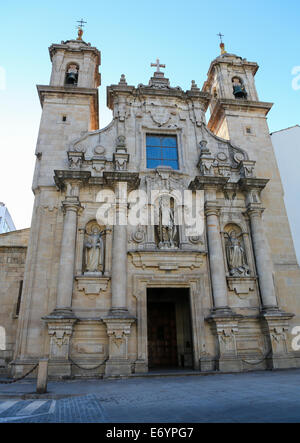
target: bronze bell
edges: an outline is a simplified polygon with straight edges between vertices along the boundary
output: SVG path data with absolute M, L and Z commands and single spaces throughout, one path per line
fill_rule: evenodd
M 247 93 L 244 87 L 245 86 L 243 86 L 239 84 L 234 84 L 233 87 L 233 93 L 236 99 L 237 98 L 247 98 Z
M 76 84 L 77 82 L 77 73 L 73 71 L 74 72 L 71 72 L 67 73 L 67 84 Z

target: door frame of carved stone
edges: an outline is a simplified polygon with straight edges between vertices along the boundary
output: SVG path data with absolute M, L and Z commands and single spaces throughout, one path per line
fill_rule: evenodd
M 193 275 L 172 275 L 168 276 L 143 274 L 138 274 L 133 277 L 133 294 L 137 301 L 137 351 L 136 372 L 148 372 L 148 352 L 147 299 L 147 290 L 151 288 L 189 288 L 189 294 L 191 325 L 191 331 L 193 346 L 193 366 L 195 370 L 199 370 L 200 354 L 205 337 L 204 320 L 204 314 L 202 306 L 202 300 L 204 292 L 204 283 L 203 278 Z

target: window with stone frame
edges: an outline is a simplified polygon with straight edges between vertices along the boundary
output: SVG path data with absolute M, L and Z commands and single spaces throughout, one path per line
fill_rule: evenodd
M 146 146 L 147 168 L 154 169 L 159 166 L 167 166 L 171 167 L 176 170 L 179 170 L 178 155 L 177 136 L 170 135 L 166 135 L 146 134 Z

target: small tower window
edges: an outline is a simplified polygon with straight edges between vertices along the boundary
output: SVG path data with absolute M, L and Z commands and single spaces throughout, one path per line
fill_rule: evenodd
M 233 89 L 233 94 L 236 99 L 247 99 L 247 93 L 244 85 L 242 81 L 239 77 L 235 77 L 232 79 Z
M 65 122 L 67 121 L 67 117 L 65 114 L 62 118 L 62 121 Z
M 77 86 L 78 82 L 78 77 L 79 69 L 78 65 L 74 64 L 70 64 L 67 69 L 66 73 L 65 84 L 68 85 L 73 86 Z

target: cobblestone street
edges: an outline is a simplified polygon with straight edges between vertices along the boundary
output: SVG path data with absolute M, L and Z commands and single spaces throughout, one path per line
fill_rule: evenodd
M 132 378 L 120 380 L 103 380 L 50 382 L 48 386 L 48 395 L 37 398 L 29 398 L 35 392 L 35 384 L 29 381 L 10 385 L 0 385 L 0 423 L 18 422 L 85 423 L 89 422 L 108 423 L 157 423 L 247 422 L 300 422 L 300 369 L 274 372 L 260 372 L 244 374 L 205 376 L 183 376 L 148 378 Z

